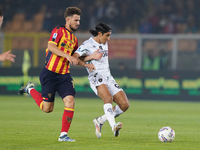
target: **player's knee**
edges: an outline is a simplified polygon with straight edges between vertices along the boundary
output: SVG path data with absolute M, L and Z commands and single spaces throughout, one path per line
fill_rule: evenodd
M 67 101 L 68 105 L 75 105 L 75 103 L 74 99 L 70 99 Z
M 75 104 L 75 101 L 73 96 L 67 96 L 64 98 L 63 99 L 65 107 L 72 108 L 74 108 Z
M 43 105 L 41 109 L 45 112 L 48 113 L 52 112 L 54 108 L 54 102 L 43 102 Z
M 49 113 L 53 111 L 51 110 L 42 110 L 46 113 Z
M 126 111 L 130 106 L 129 100 L 126 104 Z
M 47 113 L 49 113 L 53 111 L 53 108 L 43 108 L 43 111 Z
M 130 104 L 128 100 L 127 102 L 122 105 L 121 107 L 122 111 L 126 112 L 125 111 L 130 107 Z

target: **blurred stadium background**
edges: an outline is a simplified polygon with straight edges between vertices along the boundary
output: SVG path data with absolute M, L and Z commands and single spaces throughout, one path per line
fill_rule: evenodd
M 6 95 L 9 94 L 16 94 L 21 85 L 30 80 L 37 84 L 36 89 L 41 90 L 38 77 L 41 70 L 44 64 L 45 51 L 51 30 L 56 26 L 66 24 L 63 15 L 66 8 L 70 6 L 76 6 L 82 9 L 81 24 L 76 34 L 80 44 L 90 36 L 88 30 L 95 27 L 96 23 L 103 22 L 108 23 L 112 28 L 112 37 L 109 43 L 109 57 L 111 72 L 130 99 L 184 100 L 191 101 L 199 101 L 200 89 L 199 71 L 200 69 L 200 9 L 198 9 L 200 2 L 199 0 L 108 0 L 68 0 L 60 0 L 57 2 L 46 0 L 41 1 L 37 0 L 0 0 L 0 7 L 3 11 L 4 15 L 4 22 L 0 32 L 0 53 L 11 49 L 13 54 L 17 55 L 15 63 L 6 62 L 0 63 L 0 94 Z M 71 72 L 75 82 L 77 96 L 95 96 L 89 87 L 87 79 L 87 74 L 84 68 L 71 66 Z M 22 71 L 22 63 L 28 64 L 29 59 L 24 57 L 26 49 L 29 53 L 31 67 L 28 72 L 28 75 Z

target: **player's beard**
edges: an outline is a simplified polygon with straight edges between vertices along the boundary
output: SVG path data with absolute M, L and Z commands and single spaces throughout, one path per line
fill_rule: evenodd
M 78 29 L 73 28 L 70 24 L 70 29 L 74 32 Z

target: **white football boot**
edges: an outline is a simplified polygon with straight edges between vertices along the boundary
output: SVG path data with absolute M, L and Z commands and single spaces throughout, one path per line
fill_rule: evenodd
M 115 137 L 118 137 L 119 135 L 119 131 L 122 127 L 122 123 L 120 122 L 116 123 L 116 124 L 113 128 L 113 132 Z
M 101 138 L 101 129 L 103 125 L 104 124 L 99 123 L 98 121 L 98 117 L 93 120 L 93 121 L 95 128 L 95 133 L 97 137 L 97 138 Z

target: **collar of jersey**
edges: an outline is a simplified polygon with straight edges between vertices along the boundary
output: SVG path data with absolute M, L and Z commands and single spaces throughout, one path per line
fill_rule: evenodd
M 101 44 L 97 42 L 92 38 L 94 37 L 90 37 L 93 42 L 95 46 L 100 47 L 98 46 L 103 46 L 105 44 Z
M 65 27 L 65 26 L 61 26 L 63 27 L 72 34 L 74 33 L 70 31 Z

